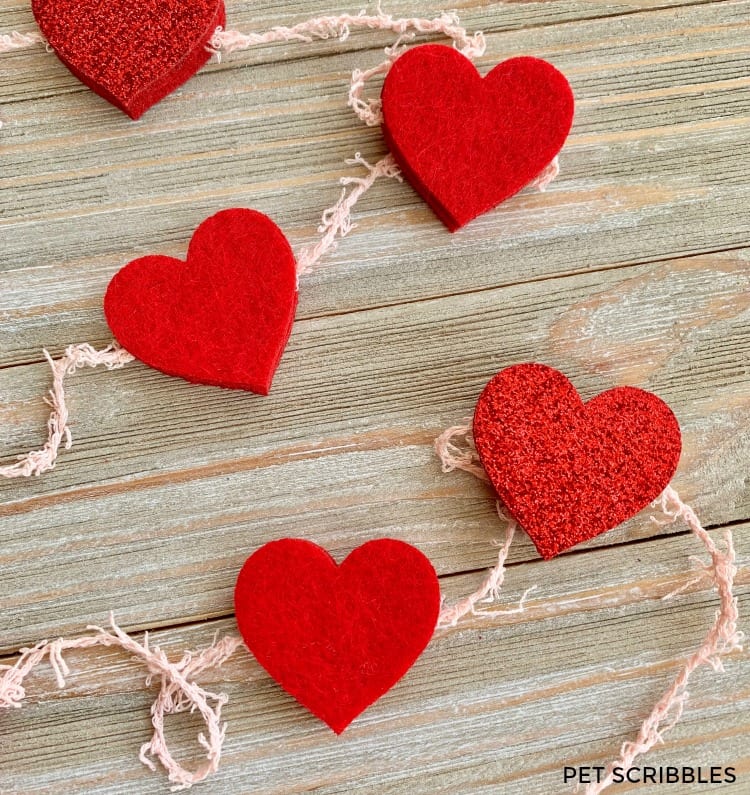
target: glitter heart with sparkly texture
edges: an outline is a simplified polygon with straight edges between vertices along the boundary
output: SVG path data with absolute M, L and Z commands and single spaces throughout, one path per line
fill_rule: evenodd
M 483 466 L 503 503 L 532 539 L 542 557 L 548 559 L 577 544 L 609 530 L 644 508 L 664 490 L 677 468 L 681 450 L 681 434 L 677 420 L 667 405 L 656 395 L 633 386 L 609 389 L 584 404 L 572 383 L 561 372 L 540 364 L 521 364 L 504 369 L 487 384 L 478 401 L 473 422 L 474 439 Z
M 195 74 L 211 58 L 206 46 L 217 28 L 225 23 L 224 0 L 32 0 L 33 13 L 42 33 L 61 60 L 76 77 L 98 94 L 135 119 Z

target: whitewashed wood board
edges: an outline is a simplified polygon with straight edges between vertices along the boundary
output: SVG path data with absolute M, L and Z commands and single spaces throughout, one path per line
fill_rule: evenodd
M 215 631 L 232 632 L 231 589 L 241 561 L 264 540 L 297 534 L 327 546 L 338 558 L 369 538 L 387 535 L 413 542 L 432 558 L 449 597 L 471 590 L 496 553 L 490 542 L 502 533 L 488 488 L 465 474 L 443 475 L 430 447 L 437 432 L 470 413 L 484 382 L 504 365 L 535 358 L 565 370 L 586 398 L 617 384 L 636 384 L 668 400 L 684 428 L 685 452 L 674 483 L 711 528 L 734 527 L 740 555 L 739 606 L 747 610 L 750 429 L 750 47 L 748 2 L 597 2 L 463 3 L 458 9 L 467 27 L 488 33 L 482 71 L 504 57 L 529 52 L 549 59 L 568 74 L 578 99 L 574 129 L 562 157 L 563 173 L 544 195 L 528 190 L 455 235 L 448 234 L 406 184 L 379 182 L 356 209 L 357 228 L 302 286 L 299 316 L 270 398 L 197 387 L 132 364 L 120 372 L 80 372 L 68 382 L 75 447 L 63 453 L 57 469 L 31 482 L 0 482 L 0 653 L 9 655 L 44 636 L 78 632 L 113 609 L 127 629 L 149 629 L 172 650 L 208 644 Z M 337 178 L 360 171 L 342 162 L 356 151 L 373 160 L 385 152 L 379 131 L 364 128 L 344 105 L 350 71 L 379 62 L 389 35 L 354 34 L 345 42 L 282 45 L 239 54 L 209 67 L 135 124 L 92 94 L 42 49 L 0 57 L 0 452 L 4 461 L 42 443 L 49 376 L 41 348 L 58 353 L 70 342 L 108 343 L 100 302 L 109 277 L 127 260 L 150 251 L 183 257 L 192 230 L 207 214 L 230 205 L 251 206 L 272 214 L 297 248 L 313 239 L 321 211 L 338 197 Z M 655 526 L 646 511 L 612 532 L 546 564 L 522 534 L 513 546 L 503 606 L 509 609 L 527 586 L 539 584 L 526 612 L 439 632 L 410 675 L 338 740 L 278 689 L 242 651 L 208 682 L 228 692 L 230 729 L 222 771 L 204 788 L 211 792 L 544 793 L 569 791 L 561 784 L 562 765 L 606 763 L 637 726 L 712 618 L 717 598 L 704 583 L 665 603 L 660 598 L 691 576 L 687 556 L 699 549 L 681 525 Z M 113 652 L 72 654 L 70 688 L 58 693 L 48 669 L 29 681 L 30 704 L 0 719 L 0 793 L 163 792 L 165 779 L 140 767 L 135 753 L 148 736 L 148 699 L 137 668 Z M 650 761 L 656 764 L 735 764 L 742 777 L 722 792 L 745 793 L 750 779 L 747 657 L 733 656 L 724 676 L 701 672 L 684 719 Z M 230 24 L 246 31 L 337 10 L 317 3 L 229 3 Z M 0 0 L 0 32 L 34 26 L 27 2 Z M 196 724 L 177 720 L 170 736 L 189 755 Z M 413 14 L 414 4 L 399 0 L 385 10 Z M 421 15 L 440 10 L 420 2 Z

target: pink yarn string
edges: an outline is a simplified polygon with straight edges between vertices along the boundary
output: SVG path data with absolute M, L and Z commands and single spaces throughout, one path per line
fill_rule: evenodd
M 313 18 L 302 22 L 292 27 L 276 27 L 263 33 L 244 34 L 237 31 L 229 31 L 218 28 L 208 48 L 220 59 L 222 52 L 229 53 L 261 44 L 284 41 L 296 41 L 311 42 L 315 39 L 326 39 L 337 38 L 344 42 L 349 36 L 353 27 L 374 30 L 387 30 L 398 34 L 398 40 L 391 46 L 385 48 L 386 59 L 376 66 L 366 70 L 355 69 L 351 76 L 348 103 L 360 120 L 369 126 L 376 126 L 382 122 L 382 117 L 380 100 L 365 97 L 366 83 L 375 76 L 384 76 L 389 70 L 393 62 L 405 49 L 403 42 L 413 40 L 417 34 L 441 34 L 452 40 L 457 49 L 468 58 L 480 57 L 487 46 L 482 32 L 469 35 L 454 12 L 445 12 L 433 18 L 396 18 L 386 13 L 378 6 L 378 14 L 370 15 L 364 10 L 356 15 L 347 14 Z
M 376 14 L 369 14 L 363 9 L 357 15 L 348 14 L 314 17 L 290 27 L 276 26 L 262 33 L 253 32 L 246 34 L 231 30 L 217 29 L 209 45 L 209 50 L 219 56 L 223 53 L 231 53 L 238 50 L 245 50 L 255 46 L 280 42 L 297 41 L 310 43 L 316 39 L 325 40 L 336 38 L 343 42 L 348 39 L 352 29 L 387 30 L 402 35 L 414 35 L 418 33 L 440 33 L 453 40 L 465 55 L 476 56 L 483 54 L 485 47 L 484 35 L 480 32 L 470 36 L 462 26 L 455 12 L 444 12 L 433 18 L 421 18 L 417 17 L 397 18 L 383 12 L 379 5 Z
M 218 770 L 227 725 L 221 721 L 221 709 L 228 699 L 226 695 L 209 692 L 195 683 L 194 679 L 206 670 L 221 666 L 241 644 L 241 638 L 228 636 L 216 641 L 209 648 L 196 652 L 185 652 L 179 661 L 172 663 L 158 646 L 150 646 L 146 632 L 142 645 L 119 628 L 110 613 L 111 632 L 93 625 L 86 628 L 94 634 L 73 639 L 60 638 L 54 641 L 43 641 L 31 648 L 22 649 L 20 656 L 14 665 L 0 665 L 0 708 L 20 708 L 26 695 L 24 684 L 25 677 L 47 657 L 55 675 L 58 687 L 63 688 L 70 672 L 62 653 L 71 649 L 87 649 L 95 646 L 118 647 L 136 657 L 147 669 L 146 685 L 150 685 L 155 677 L 159 678 L 159 693 L 151 708 L 153 737 L 140 748 L 140 760 L 152 770 L 156 769 L 150 757 L 155 756 L 167 772 L 174 791 L 188 788 Z M 206 761 L 192 772 L 181 766 L 171 754 L 164 733 L 164 716 L 187 711 L 198 711 L 206 726 L 207 735 L 200 733 L 197 740 L 205 751 Z
M 16 463 L 0 467 L 0 477 L 11 478 L 39 475 L 54 468 L 60 446 L 65 441 L 65 449 L 72 447 L 72 435 L 68 424 L 69 416 L 64 387 L 65 376 L 74 374 L 78 369 L 103 365 L 109 370 L 118 369 L 133 361 L 134 357 L 114 342 L 100 351 L 86 343 L 69 346 L 58 360 L 54 360 L 45 349 L 43 353 L 52 371 L 52 386 L 45 401 L 52 409 L 47 424 L 47 441 L 41 449 L 22 455 Z
M 44 37 L 39 32 L 33 32 L 23 33 L 14 31 L 9 34 L 0 34 L 0 53 L 5 53 L 13 51 L 27 49 L 46 44 Z
M 720 605 L 713 622 L 698 649 L 690 655 L 641 726 L 635 739 L 622 744 L 619 757 L 608 765 L 605 777 L 600 782 L 587 785 L 584 795 L 597 795 L 613 784 L 613 772 L 616 766 L 628 770 L 637 757 L 645 754 L 663 740 L 663 735 L 680 720 L 689 695 L 688 686 L 691 673 L 707 664 L 717 671 L 724 672 L 722 657 L 734 651 L 742 650 L 743 634 L 737 629 L 738 613 L 737 600 L 733 593 L 734 578 L 737 572 L 733 537 L 730 530 L 724 530 L 724 551 L 719 548 L 701 524 L 693 509 L 684 503 L 672 487 L 668 486 L 656 503 L 671 522 L 681 519 L 704 546 L 710 557 L 710 563 L 700 564 L 711 576 L 719 596 Z
M 536 178 L 529 183 L 528 187 L 536 187 L 540 193 L 544 193 L 552 182 L 556 179 L 560 172 L 559 156 L 556 156 Z
M 494 542 L 499 548 L 497 563 L 488 573 L 479 588 L 472 593 L 462 598 L 452 606 L 442 608 L 439 614 L 437 625 L 437 629 L 455 627 L 462 618 L 469 614 L 482 617 L 505 615 L 522 612 L 524 608 L 525 601 L 529 593 L 536 589 L 536 585 L 526 591 L 519 601 L 518 607 L 512 610 L 502 611 L 476 610 L 477 603 L 491 603 L 498 599 L 505 577 L 505 564 L 517 526 L 515 522 L 504 515 L 498 502 L 497 507 L 498 514 L 502 521 L 506 521 L 506 531 L 504 543 Z
M 666 520 L 651 519 L 660 524 L 672 523 L 681 519 L 704 546 L 710 557 L 710 563 L 704 563 L 693 555 L 690 560 L 698 563 L 703 570 L 700 575 L 662 598 L 670 599 L 707 576 L 711 577 L 719 595 L 719 610 L 700 647 L 690 656 L 642 724 L 635 740 L 622 744 L 619 758 L 608 765 L 606 774 L 600 782 L 587 785 L 584 795 L 598 795 L 613 783 L 613 770 L 618 767 L 628 770 L 637 757 L 645 754 L 663 740 L 663 735 L 680 720 L 688 695 L 688 685 L 691 674 L 699 667 L 709 665 L 718 671 L 724 671 L 721 657 L 742 648 L 743 634 L 737 629 L 738 607 L 733 591 L 734 578 L 737 572 L 733 536 L 729 529 L 724 530 L 724 550 L 720 549 L 701 524 L 694 510 L 683 502 L 674 488 L 668 485 L 654 505 L 660 508 Z M 507 524 L 505 543 L 501 546 L 496 566 L 491 570 L 478 590 L 462 599 L 453 607 L 441 610 L 438 627 L 454 626 L 465 615 L 498 615 L 521 612 L 530 588 L 523 596 L 517 609 L 510 611 L 475 611 L 476 602 L 496 600 L 504 580 L 504 568 L 516 525 L 504 515 L 498 502 L 498 514 Z M 434 445 L 444 473 L 460 469 L 488 482 L 488 478 L 482 467 L 472 438 L 470 420 L 465 420 L 463 424 L 450 427 L 436 438 Z
M 443 472 L 448 473 L 458 469 L 468 472 L 479 479 L 489 483 L 489 478 L 481 464 L 473 439 L 471 428 L 471 419 L 465 418 L 463 424 L 449 427 L 434 440 L 434 449 L 441 462 Z M 463 438 L 463 450 L 456 442 Z
M 357 152 L 353 158 L 345 161 L 347 165 L 362 165 L 368 172 L 365 177 L 342 177 L 339 181 L 343 188 L 339 200 L 330 208 L 324 211 L 321 224 L 317 231 L 322 237 L 318 243 L 303 247 L 297 259 L 297 277 L 311 272 L 324 254 L 335 249 L 337 236 L 343 238 L 356 226 L 351 219 L 351 211 L 358 201 L 372 186 L 379 177 L 395 178 L 402 182 L 401 172 L 391 154 L 387 155 L 372 166 Z M 346 189 L 353 185 L 350 191 Z
M 370 126 L 378 125 L 382 119 L 379 100 L 367 99 L 364 95 L 365 84 L 370 78 L 387 73 L 393 61 L 403 50 L 402 41 L 413 39 L 416 34 L 441 34 L 452 40 L 461 53 L 471 58 L 481 56 L 485 50 L 485 40 L 481 31 L 471 35 L 461 26 L 458 16 L 452 12 L 445 12 L 433 18 L 397 18 L 385 13 L 378 7 L 377 14 L 371 15 L 364 10 L 356 15 L 347 14 L 312 18 L 291 27 L 275 27 L 266 32 L 244 34 L 237 31 L 217 29 L 208 47 L 219 59 L 222 53 L 230 53 L 259 45 L 288 41 L 312 42 L 315 38 L 321 40 L 337 38 L 341 41 L 348 39 L 352 29 L 387 30 L 398 34 L 399 38 L 394 45 L 386 49 L 386 60 L 374 68 L 364 71 L 357 69 L 353 71 L 348 104 L 360 119 Z
M 505 575 L 505 564 L 517 527 L 516 522 L 505 515 L 499 502 L 495 505 L 499 517 L 506 525 L 504 543 L 493 541 L 493 545 L 499 546 L 497 562 L 489 571 L 478 589 L 458 601 L 454 605 L 441 609 L 437 624 L 438 629 L 456 626 L 459 620 L 468 614 L 485 617 L 514 614 L 523 611 L 526 598 L 538 586 L 532 586 L 522 595 L 517 608 L 505 611 L 477 610 L 476 605 L 480 603 L 492 603 L 499 598 Z M 467 417 L 462 424 L 448 428 L 434 440 L 434 449 L 441 462 L 443 472 L 448 473 L 457 470 L 463 470 L 488 483 L 489 479 L 481 464 L 474 444 L 471 428 L 471 422 Z

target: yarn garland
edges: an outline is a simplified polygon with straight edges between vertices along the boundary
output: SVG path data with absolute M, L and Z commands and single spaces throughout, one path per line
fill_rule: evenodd
M 141 760 L 153 769 L 152 755 L 158 759 L 177 789 L 188 788 L 218 769 L 225 732 L 220 710 L 227 697 L 203 690 L 193 681 L 203 670 L 220 665 L 241 645 L 241 639 L 229 635 L 202 652 L 185 654 L 176 664 L 146 638 L 140 644 L 117 626 L 112 616 L 110 630 L 89 626 L 90 634 L 74 640 L 43 641 L 30 649 L 23 649 L 13 665 L 0 665 L 0 708 L 20 708 L 26 692 L 22 682 L 47 657 L 62 688 L 69 671 L 61 655 L 67 649 L 118 646 L 143 662 L 150 677 L 159 676 L 162 688 L 152 710 L 153 738 L 141 748 Z M 521 176 L 509 181 L 493 196 L 462 205 L 447 198 L 425 175 L 424 168 L 411 157 L 397 131 L 398 123 L 389 114 L 389 92 L 384 92 L 384 104 L 363 94 L 368 79 L 387 74 L 404 50 L 400 37 L 383 63 L 373 69 L 353 72 L 348 104 L 366 125 L 382 124 L 393 152 L 372 166 L 357 155 L 352 162 L 366 167 L 366 177 L 342 177 L 343 190 L 338 202 L 323 214 L 319 241 L 302 249 L 295 264 L 286 254 L 285 265 L 295 279 L 308 272 L 353 228 L 351 212 L 357 201 L 380 176 L 409 180 L 448 227 L 454 230 L 529 183 L 543 190 L 558 173 L 557 153 L 572 118 L 572 97 L 564 96 L 554 146 L 550 142 Z M 216 56 L 276 41 L 307 41 L 337 37 L 344 41 L 353 27 L 392 30 L 402 37 L 414 33 L 441 33 L 455 41 L 449 58 L 472 58 L 485 52 L 483 35 L 467 36 L 455 15 L 444 14 L 434 19 L 397 19 L 382 13 L 316 18 L 289 28 L 276 28 L 265 33 L 244 34 L 212 27 L 222 21 L 223 3 L 207 2 L 205 8 L 216 12 L 209 26 L 193 39 L 189 57 L 177 58 L 170 73 L 152 78 L 146 89 L 123 90 L 124 79 L 114 88 L 61 55 L 62 47 L 55 47 L 62 60 L 91 87 L 135 118 L 185 80 L 212 54 Z M 635 740 L 625 744 L 601 783 L 587 787 L 587 795 L 596 795 L 612 783 L 614 766 L 627 767 L 659 741 L 663 731 L 679 719 L 687 697 L 688 680 L 693 671 L 705 663 L 721 669 L 721 656 L 741 647 L 742 635 L 737 629 L 737 603 L 732 591 L 736 567 L 731 532 L 725 533 L 725 550 L 721 550 L 701 525 L 695 513 L 663 479 L 669 480 L 680 451 L 671 436 L 670 458 L 658 477 L 648 479 L 655 493 L 664 488 L 656 502 L 668 521 L 682 520 L 707 549 L 712 562 L 703 566 L 717 587 L 721 607 L 700 648 L 691 655 L 641 727 Z M 60 445 L 72 445 L 63 381 L 83 366 L 118 369 L 136 358 L 124 347 L 115 342 L 99 352 L 85 344 L 70 346 L 57 361 L 44 352 L 54 374 L 46 446 L 0 469 L 0 476 L 9 478 L 37 475 L 54 467 Z M 434 628 L 454 627 L 464 617 L 503 614 L 479 606 L 497 598 L 505 576 L 504 566 L 517 527 L 515 519 L 508 518 L 505 542 L 500 547 L 497 562 L 475 592 L 439 610 L 437 599 L 427 600 L 419 640 L 426 645 Z M 448 429 L 435 443 L 445 471 L 460 468 L 494 484 L 500 493 L 507 487 L 486 462 L 495 456 L 482 453 L 484 420 L 474 424 L 477 452 L 469 424 Z M 206 752 L 206 762 L 192 772 L 182 767 L 170 754 L 163 731 L 164 716 L 187 709 L 197 709 L 207 726 L 208 737 L 199 738 Z M 0 34 L 0 52 L 9 52 L 46 43 L 38 33 Z M 266 379 L 224 385 L 267 391 L 285 340 L 273 350 L 274 367 L 265 370 Z M 323 716 L 335 730 L 341 730 L 360 710 L 361 703 L 347 712 Z M 561 552 L 565 548 L 542 541 L 537 546 L 545 558 Z M 516 612 L 523 611 L 531 589 L 522 596 Z M 501 75 L 509 68 L 506 61 L 490 73 Z M 35 11 L 48 4 L 54 0 L 35 0 Z M 219 384 L 221 379 L 195 377 L 190 379 Z M 427 50 L 414 47 L 411 58 L 417 58 Z M 462 434 L 467 441 L 463 449 L 455 442 Z M 505 517 L 503 505 L 497 506 L 500 517 Z
M 44 351 L 53 373 L 47 440 L 42 448 L 19 456 L 15 463 L 0 466 L 0 477 L 13 478 L 40 474 L 54 468 L 63 439 L 67 450 L 73 445 L 63 380 L 82 366 L 119 369 L 136 358 L 128 343 L 142 360 L 165 372 L 203 383 L 267 393 L 288 337 L 286 330 L 262 339 L 260 344 L 273 354 L 266 362 L 264 374 L 249 376 L 246 362 L 238 379 L 232 356 L 243 344 L 239 334 L 221 335 L 225 345 L 207 352 L 203 346 L 174 345 L 171 332 L 180 326 L 169 291 L 162 290 L 170 328 L 155 306 L 151 314 L 152 339 L 144 332 L 149 329 L 130 275 L 136 271 L 132 262 L 113 278 L 105 305 L 106 314 L 117 339 L 98 352 L 85 343 L 67 346 L 65 354 L 55 361 Z M 367 97 L 364 89 L 373 77 L 388 74 L 395 61 L 408 50 L 404 42 L 419 34 L 441 34 L 452 40 L 460 57 L 471 59 L 483 55 L 486 45 L 482 32 L 469 35 L 455 13 L 443 13 L 431 19 L 417 18 L 395 18 L 379 10 L 377 14 L 342 15 L 312 18 L 291 27 L 276 27 L 264 33 L 244 34 L 217 28 L 207 48 L 217 57 L 260 45 L 283 41 L 346 40 L 353 29 L 394 31 L 400 37 L 393 46 L 386 48 L 386 59 L 375 68 L 353 71 L 347 104 L 366 125 L 373 126 L 383 123 L 381 100 Z M 372 166 L 358 153 L 345 164 L 364 166 L 367 175 L 341 177 L 342 192 L 337 202 L 323 213 L 318 242 L 302 247 L 296 258 L 297 279 L 313 271 L 325 255 L 335 249 L 338 241 L 356 228 L 351 216 L 354 206 L 379 178 L 404 179 L 393 154 L 387 154 Z M 44 41 L 38 33 L 0 35 L 0 53 L 36 46 Z M 557 156 L 529 184 L 543 193 L 559 172 Z M 247 304 L 232 301 L 236 314 L 229 325 L 239 330 Z M 153 292 L 153 278 L 145 275 L 142 258 L 138 267 L 146 291 Z M 245 246 L 239 256 L 246 262 L 253 262 L 252 246 Z M 213 309 L 218 321 L 223 319 L 226 303 Z M 159 343 L 166 339 L 172 352 L 170 360 Z M 123 304 L 121 286 L 127 281 L 130 288 Z M 256 298 L 252 302 L 254 314 L 261 310 Z M 232 285 L 223 282 L 223 290 L 230 295 Z M 293 313 L 296 295 L 287 306 Z M 150 261 L 164 263 L 164 258 L 153 257 Z M 279 294 L 273 289 L 266 293 L 267 297 Z M 53 0 L 74 3 L 80 0 Z

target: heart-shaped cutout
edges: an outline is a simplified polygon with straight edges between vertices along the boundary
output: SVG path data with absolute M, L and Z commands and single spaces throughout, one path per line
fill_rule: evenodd
M 564 75 L 547 62 L 533 57 L 516 57 L 500 63 L 483 79 L 470 61 L 453 48 L 442 45 L 425 45 L 409 49 L 394 62 L 385 80 L 382 92 L 383 130 L 387 143 L 408 180 L 452 232 L 503 202 L 537 177 L 559 152 L 571 128 L 574 108 L 573 94 Z
M 224 0 L 32 0 L 32 10 L 43 35 L 60 59 L 76 77 L 98 94 L 135 119 L 196 73 L 211 58 L 207 46 L 217 27 L 225 24 Z
M 198 228 L 191 240 L 186 261 L 164 256 L 146 256 L 130 262 L 112 277 L 103 304 L 107 321 L 118 342 L 134 356 L 162 372 L 195 382 L 267 394 L 291 331 L 297 303 L 296 261 L 284 234 L 267 216 L 252 210 L 234 208 L 210 216 Z
M 427 558 L 417 549 L 401 541 L 381 538 L 358 547 L 338 566 L 328 552 L 307 540 L 284 539 L 266 544 L 247 559 L 239 575 L 235 591 L 236 621 L 246 644 L 261 665 L 291 695 L 339 734 L 362 712 L 389 690 L 415 662 L 432 637 L 439 613 L 440 595 L 436 572 Z
M 584 404 L 572 383 L 561 372 L 540 364 L 521 364 L 504 369 L 490 381 L 481 394 L 474 415 L 473 434 L 481 462 L 501 500 L 531 538 L 542 557 L 548 559 L 574 545 L 601 534 L 629 518 L 653 501 L 667 486 L 678 465 L 681 449 L 681 436 L 678 422 L 669 407 L 656 395 L 635 387 L 620 387 L 608 390 Z

